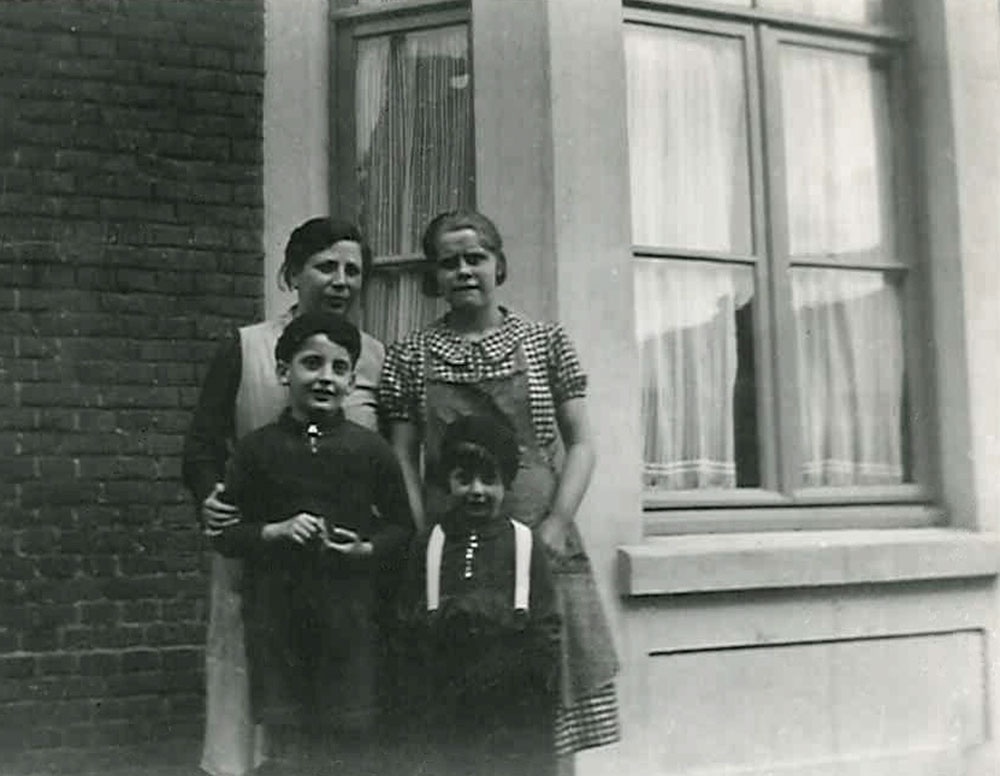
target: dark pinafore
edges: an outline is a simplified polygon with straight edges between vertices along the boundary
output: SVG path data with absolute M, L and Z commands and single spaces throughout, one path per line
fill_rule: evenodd
M 437 379 L 429 365 L 434 355 L 425 351 L 423 361 L 426 398 L 423 415 L 424 451 L 426 472 L 424 498 L 426 512 L 431 520 L 444 512 L 443 492 L 434 482 L 445 427 L 461 415 L 501 412 L 513 426 L 519 442 L 520 462 L 517 476 L 505 495 L 503 514 L 534 528 L 548 515 L 558 483 L 559 442 L 540 445 L 532 418 L 528 377 L 528 364 L 522 344 L 514 350 L 514 373 L 499 378 L 473 374 L 470 381 L 458 383 Z M 556 751 L 562 755 L 613 742 L 620 738 L 614 682 L 618 662 L 608 625 L 600 602 L 589 561 L 576 525 L 570 524 L 567 555 L 549 559 L 563 622 L 561 701 L 556 720 Z

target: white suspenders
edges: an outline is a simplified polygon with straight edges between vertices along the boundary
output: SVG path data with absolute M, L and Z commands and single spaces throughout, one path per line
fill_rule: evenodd
M 530 588 L 530 562 L 533 538 L 531 531 L 526 525 L 514 520 L 509 520 L 514 529 L 515 545 L 515 584 L 513 605 L 516 610 L 528 611 Z M 439 525 L 435 525 L 431 532 L 427 546 L 426 563 L 426 595 L 428 611 L 436 611 L 440 604 L 440 585 L 441 563 L 445 537 L 443 529 Z

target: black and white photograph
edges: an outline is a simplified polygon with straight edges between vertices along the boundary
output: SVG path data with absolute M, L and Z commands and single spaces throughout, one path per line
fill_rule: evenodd
M 0 0 L 0 776 L 999 776 L 1000 748 L 1000 0 Z

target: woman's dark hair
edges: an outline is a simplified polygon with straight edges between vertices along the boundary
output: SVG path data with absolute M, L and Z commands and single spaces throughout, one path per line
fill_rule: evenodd
M 464 229 L 471 229 L 476 232 L 483 247 L 490 251 L 496 257 L 497 263 L 496 281 L 498 286 L 505 282 L 507 275 L 507 260 L 503 250 L 503 242 L 498 229 L 491 219 L 475 210 L 460 209 L 440 213 L 430 221 L 422 236 L 422 250 L 427 263 L 421 289 L 426 296 L 440 296 L 436 280 L 438 242 L 442 234 Z
M 285 248 L 285 258 L 279 270 L 279 285 L 285 288 L 291 288 L 292 278 L 300 272 L 309 258 L 315 254 L 328 248 L 338 242 L 345 240 L 358 243 L 361 249 L 362 263 L 362 281 L 367 280 L 372 262 L 372 252 L 359 227 L 352 223 L 341 219 L 326 217 L 318 217 L 306 221 L 291 232 Z

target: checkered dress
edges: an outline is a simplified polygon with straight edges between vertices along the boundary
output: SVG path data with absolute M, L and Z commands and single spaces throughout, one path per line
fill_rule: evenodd
M 379 387 L 379 406 L 386 419 L 414 423 L 422 433 L 426 409 L 426 379 L 456 384 L 473 384 L 485 380 L 509 377 L 517 370 L 515 356 L 520 345 L 526 360 L 530 412 L 537 443 L 544 447 L 557 439 L 556 408 L 567 400 L 586 396 L 587 380 L 574 349 L 562 327 L 556 324 L 531 321 L 502 307 L 503 317 L 500 327 L 478 340 L 470 341 L 452 332 L 442 318 L 388 348 Z M 555 721 L 555 752 L 563 755 L 620 740 L 617 695 L 613 680 L 596 686 L 584 697 L 576 697 L 571 704 L 560 708 Z
M 379 387 L 379 407 L 387 419 L 422 423 L 426 404 L 425 369 L 436 380 L 453 383 L 476 383 L 485 379 L 509 377 L 515 370 L 515 353 L 519 344 L 523 347 L 528 366 L 528 381 L 532 419 L 539 444 L 547 445 L 556 439 L 556 407 L 568 400 L 586 396 L 587 380 L 574 349 L 562 327 L 557 324 L 531 321 L 501 307 L 504 317 L 501 326 L 481 339 L 470 341 L 452 332 L 442 317 L 422 330 L 413 333 L 390 347 L 384 364 Z M 430 355 L 430 364 L 425 364 L 425 353 Z

